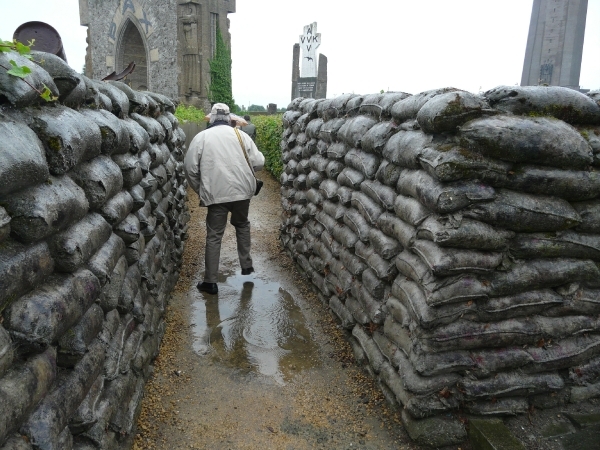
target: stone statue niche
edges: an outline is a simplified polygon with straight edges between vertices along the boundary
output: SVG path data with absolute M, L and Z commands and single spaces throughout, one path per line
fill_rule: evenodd
M 202 35 L 201 31 L 202 23 L 202 15 L 201 6 L 194 1 L 178 4 L 178 36 L 180 51 L 180 74 L 179 93 L 180 97 L 185 97 L 186 103 L 193 104 L 198 107 L 204 106 L 201 98 L 206 96 L 205 90 L 202 85 Z

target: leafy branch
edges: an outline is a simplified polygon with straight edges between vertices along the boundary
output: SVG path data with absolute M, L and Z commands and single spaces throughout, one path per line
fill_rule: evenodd
M 44 89 L 40 91 L 25 78 L 31 73 L 31 69 L 26 66 L 20 66 L 13 60 L 9 60 L 10 68 L 0 63 L 0 67 L 6 70 L 9 75 L 19 78 L 39 94 L 41 98 L 48 102 L 57 100 L 58 97 L 52 95 L 51 91 L 44 83 L 43 85 Z M 32 61 L 31 48 L 34 44 L 35 40 L 28 41 L 28 46 L 15 40 L 9 41 L 0 40 L 0 53 L 6 53 L 12 51 L 16 51 L 20 55 Z

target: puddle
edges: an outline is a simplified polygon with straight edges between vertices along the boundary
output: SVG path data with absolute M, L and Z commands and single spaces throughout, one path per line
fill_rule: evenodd
M 224 364 L 238 369 L 244 373 L 256 373 L 272 378 L 282 385 L 291 379 L 298 371 L 313 367 L 317 364 L 316 346 L 305 323 L 304 317 L 293 297 L 276 282 L 234 274 L 219 280 L 219 295 L 205 295 L 193 288 L 194 294 L 192 328 L 195 335 L 193 346 L 195 351 L 202 355 L 209 355 Z

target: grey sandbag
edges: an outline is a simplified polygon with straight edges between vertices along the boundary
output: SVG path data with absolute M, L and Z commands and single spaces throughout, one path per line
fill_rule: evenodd
M 117 308 L 121 314 L 126 314 L 132 311 L 134 306 L 134 300 L 139 290 L 141 282 L 141 274 L 138 266 L 135 264 L 129 267 L 125 276 L 119 297 L 119 303 Z
M 296 191 L 293 198 L 295 202 L 299 204 L 304 205 L 307 203 L 306 194 L 306 192 L 302 190 L 296 190 Z
M 511 190 L 527 192 L 527 193 L 560 197 L 569 201 L 581 201 L 594 199 L 600 196 L 600 172 L 591 170 L 585 171 L 578 171 L 538 166 L 519 166 L 509 172 L 503 185 Z
M 371 117 L 359 115 L 346 121 L 344 125 L 339 129 L 338 138 L 352 148 L 360 148 L 362 138 L 367 131 L 379 121 L 377 121 Z
M 416 234 L 417 238 L 430 240 L 442 247 L 451 247 L 484 250 L 501 250 L 506 249 L 510 240 L 515 236 L 514 232 L 500 229 L 488 224 L 467 218 L 463 218 L 459 215 L 452 215 L 448 216 L 430 216 L 423 221 L 416 230 Z
M 99 341 L 90 347 L 85 355 L 72 371 L 59 379 L 55 388 L 47 395 L 19 431 L 27 436 L 34 446 L 38 448 L 59 449 L 60 435 L 68 424 L 69 419 L 86 396 L 91 386 L 101 372 L 105 356 L 104 348 Z
M 125 189 L 129 189 L 142 181 L 143 177 L 141 166 L 138 158 L 131 154 L 119 154 L 112 156 L 113 161 L 118 165 L 122 172 L 123 178 L 123 186 Z
M 395 239 L 387 235 L 381 231 L 375 228 L 371 228 L 369 232 L 369 241 L 371 245 L 378 254 L 384 259 L 388 260 L 395 257 L 399 252 L 403 249 L 401 244 Z
M 345 166 L 344 165 L 341 161 L 333 160 L 328 160 L 328 163 L 325 169 L 325 173 L 327 177 L 333 180 L 337 180 L 338 177 L 340 173 L 341 173 Z
M 446 145 L 442 146 L 430 146 L 424 149 L 419 155 L 418 160 L 421 167 L 430 175 L 440 181 L 446 182 L 467 179 L 477 179 L 495 185 L 503 185 L 508 178 L 508 172 L 514 167 L 512 163 L 494 159 L 466 149 L 458 146 Z
M 385 281 L 381 280 L 373 270 L 368 267 L 362 274 L 362 285 L 376 300 L 380 301 L 384 299 L 385 292 L 387 285 Z M 361 300 L 361 286 L 355 282 L 355 289 L 353 290 L 353 294 L 357 299 Z
M 465 402 L 464 405 L 465 410 L 472 414 L 479 416 L 516 416 L 520 414 L 525 414 L 530 408 L 529 402 L 527 398 L 518 397 L 516 398 L 507 398 L 501 397 L 492 402 L 489 400 L 474 402 Z
M 363 95 L 358 95 L 349 99 L 346 103 L 346 116 L 349 117 L 353 117 L 359 114 L 359 108 L 363 101 L 365 96 Z
M 128 97 L 124 92 L 108 83 L 96 80 L 92 80 L 96 88 L 110 99 L 112 104 L 112 113 L 120 119 L 122 119 L 128 115 L 130 106 Z
M 107 313 L 117 308 L 119 297 L 122 287 L 129 265 L 125 256 L 121 256 L 118 260 L 109 278 L 104 285 L 98 302 L 106 314 Z
M 380 165 L 380 158 L 376 155 L 364 152 L 354 148 L 347 152 L 344 158 L 345 164 L 361 172 L 367 179 L 373 179 Z
M 482 183 L 474 181 L 460 181 L 442 184 L 423 171 L 406 169 L 402 172 L 398 181 L 397 190 L 400 194 L 413 197 L 418 200 L 429 209 L 441 214 L 447 214 L 464 208 L 474 203 L 485 202 L 492 200 L 496 198 L 496 193 L 493 188 Z
M 109 199 L 122 190 L 123 186 L 123 176 L 119 167 L 110 157 L 101 155 L 88 162 L 84 162 L 73 169 L 69 175 L 85 192 L 91 209 L 98 209 Z
M 4 326 L 10 332 L 12 337 L 24 346 L 35 348 L 43 348 L 53 343 L 80 319 L 100 294 L 100 284 L 97 278 L 89 271 L 84 268 L 72 274 L 66 275 L 54 275 L 49 278 L 46 283 L 9 305 L 4 314 L 5 318 Z M 40 322 L 39 317 L 44 317 L 44 321 Z
M 558 231 L 574 227 L 581 223 L 581 218 L 574 208 L 566 201 L 555 197 L 527 194 L 504 189 L 496 190 L 497 198 L 490 202 L 474 204 L 463 211 L 464 216 L 485 222 L 495 226 L 519 232 L 535 232 Z
M 395 297 L 391 294 L 386 298 L 385 303 L 388 313 L 392 316 L 395 321 L 399 323 L 402 327 L 407 328 L 412 324 L 412 320 L 406 307 Z
M 340 129 L 345 123 L 346 119 L 341 117 L 324 122 L 320 129 L 319 136 L 320 139 L 328 144 L 330 144 L 336 140 Z
M 355 321 L 352 315 L 348 309 L 344 305 L 337 296 L 333 295 L 329 300 L 329 305 L 331 309 L 334 313 L 339 319 L 341 323 L 343 329 L 350 330 L 354 327 Z
M 396 276 L 397 272 L 393 259 L 387 260 L 383 258 L 377 253 L 374 250 L 366 259 L 367 265 L 376 273 L 379 278 L 389 280 Z
M 459 351 L 432 353 L 418 353 L 410 352 L 409 357 L 410 361 L 417 372 L 424 376 L 434 376 L 447 373 L 456 372 L 461 372 L 465 370 L 473 370 L 476 364 L 469 351 Z
M 389 187 L 395 188 L 403 168 L 399 166 L 395 165 L 384 159 L 381 163 L 375 175 L 376 179 L 385 185 Z
M 419 255 L 433 273 L 437 276 L 449 276 L 467 272 L 478 273 L 485 273 L 490 272 L 497 268 L 502 262 L 503 257 L 502 253 L 481 251 L 466 249 L 457 249 L 440 247 L 432 241 L 416 239 L 411 246 L 412 251 Z
M 564 369 L 578 365 L 588 361 L 600 354 L 600 338 L 596 335 L 585 335 L 569 337 L 559 340 L 552 340 L 551 345 L 532 346 L 526 349 L 533 359 L 532 362 L 522 369 L 526 372 L 533 373 L 552 371 Z
M 381 155 L 383 149 L 391 136 L 399 130 L 393 122 L 380 122 L 371 127 L 363 136 L 361 142 L 361 148 L 366 152 Z
M 0 441 L 4 442 L 8 435 L 16 430 L 26 420 L 37 405 L 48 393 L 56 378 L 57 371 L 56 364 L 56 352 L 54 348 L 49 348 L 43 352 L 14 365 L 0 380 L 0 409 L 5 413 L 0 415 Z
M 44 182 L 49 177 L 49 169 L 46 160 L 44 147 L 34 132 L 22 122 L 12 121 L 5 117 L 0 120 L 0 134 L 2 138 L 0 142 L 0 178 L 2 182 L 0 186 L 0 195 L 4 196 L 31 186 Z
M 502 348 L 478 350 L 469 352 L 469 355 L 475 364 L 474 367 L 470 368 L 469 372 L 478 378 L 489 378 L 507 370 L 522 369 L 533 361 L 532 357 L 526 350 L 521 347 L 509 347 Z
M 306 193 L 306 197 L 310 204 L 319 205 L 323 204 L 323 194 L 318 190 L 314 188 L 310 188 Z
M 84 217 L 89 207 L 84 191 L 68 177 L 56 177 L 50 176 L 47 182 L 13 194 L 4 200 L 2 205 L 11 217 L 11 225 L 12 233 L 20 240 L 24 242 L 34 242 L 65 229 L 74 222 Z
M 386 316 L 385 305 L 368 291 L 365 287 L 354 283 L 352 287 L 352 294 L 358 301 L 358 302 L 363 308 L 368 317 L 370 322 L 380 325 L 382 324 Z
M 339 203 L 346 207 L 350 207 L 351 205 L 352 195 L 354 191 L 354 190 L 346 186 L 340 186 L 337 191 L 338 195 L 338 199 Z
M 133 210 L 133 197 L 126 191 L 121 191 L 106 202 L 99 211 L 99 213 L 111 226 L 115 226 L 124 220 Z
M 342 160 L 351 147 L 346 144 L 342 142 L 335 142 L 328 147 L 326 154 L 327 158 L 331 160 Z
M 414 322 L 424 329 L 430 329 L 442 325 L 451 323 L 466 315 L 473 314 L 476 309 L 476 305 L 470 301 L 440 306 L 434 308 L 428 305 L 422 288 L 415 282 L 407 279 L 404 275 L 399 275 L 394 281 L 392 285 L 392 294 L 407 310 Z
M 484 96 L 494 108 L 518 115 L 549 115 L 572 124 L 597 124 L 600 120 L 600 107 L 588 96 L 574 89 L 560 86 L 499 86 L 486 92 Z
M 298 118 L 302 115 L 300 112 L 296 111 L 288 110 L 283 114 L 282 119 L 283 124 L 284 128 L 291 128 Z
M 333 201 L 337 201 L 338 197 L 338 193 L 339 184 L 335 181 L 331 179 L 326 179 L 320 184 L 319 188 L 319 192 L 323 195 L 324 199 Z
M 0 96 L 2 103 L 9 103 L 18 108 L 45 102 L 38 93 L 44 91 L 46 86 L 50 91 L 52 96 L 58 97 L 59 93 L 58 89 L 51 76 L 48 72 L 27 58 L 14 51 L 9 51 L 0 53 L 0 64 L 4 67 L 11 68 L 11 60 L 19 66 L 26 66 L 31 72 L 23 79 L 9 74 L 7 70 L 0 71 Z
M 511 396 L 527 396 L 544 393 L 550 393 L 558 391 L 564 388 L 565 384 L 561 376 L 557 374 L 544 374 L 530 375 L 517 372 L 500 372 L 493 377 L 482 380 L 471 380 L 466 377 L 461 378 L 458 382 L 458 385 L 466 399 L 485 398 L 491 398 Z
M 360 189 L 360 183 L 362 183 L 365 177 L 362 173 L 357 170 L 352 169 L 346 166 L 340 173 L 337 178 L 337 181 L 340 186 L 346 186 L 350 188 L 355 190 Z
M 332 235 L 329 230 L 325 230 L 320 234 L 320 239 L 325 245 L 334 258 L 339 258 L 339 254 L 343 247 L 341 243 L 335 239 Z
M 306 175 L 302 174 L 299 175 L 294 179 L 293 183 L 293 187 L 297 190 L 305 190 L 307 189 L 306 180 Z
M 393 210 L 395 200 L 397 195 L 395 191 L 391 188 L 382 184 L 376 180 L 364 180 L 360 186 L 360 190 L 363 192 L 376 202 L 382 207 L 388 210 Z
M 434 133 L 455 132 L 457 127 L 468 121 L 479 117 L 486 112 L 490 112 L 490 107 L 484 98 L 465 91 L 456 91 L 435 96 L 428 100 L 420 109 L 416 118 L 422 130 L 428 133 Z
M 565 303 L 565 299 L 560 295 L 551 289 L 541 289 L 539 290 L 533 290 L 511 295 L 499 297 L 495 297 L 477 301 L 477 305 L 480 317 L 484 320 L 494 321 L 504 319 L 522 316 L 529 316 L 535 314 L 542 314 L 549 308 L 561 305 Z
M 554 258 L 559 257 L 570 258 L 589 259 L 600 261 L 600 235 L 594 234 L 583 234 L 569 230 L 561 232 L 545 233 L 517 234 L 515 238 L 511 240 L 509 248 L 511 254 L 519 258 L 531 259 L 538 258 Z
M 81 114 L 95 123 L 100 129 L 102 138 L 101 145 L 101 150 L 104 155 L 119 154 L 128 152 L 130 143 L 127 129 L 123 121 L 119 120 L 114 114 L 104 110 L 81 109 Z
M 147 198 L 155 192 L 158 188 L 158 180 L 149 172 L 143 176 L 142 180 L 140 180 L 139 185 L 145 192 L 145 198 Z
M 368 242 L 369 238 L 369 232 L 371 227 L 361 213 L 353 208 L 349 208 L 345 213 L 343 220 L 346 225 L 353 231 L 357 234 L 358 238 L 363 242 Z
M 367 267 L 361 260 L 350 251 L 346 249 L 342 249 L 339 254 L 339 258 L 348 272 L 354 276 L 360 275 Z
M 165 131 L 158 121 L 151 117 L 141 115 L 136 113 L 132 113 L 130 117 L 141 126 L 145 129 L 148 134 L 151 143 L 162 144 L 165 138 Z
M 420 168 L 419 162 L 419 158 L 425 149 L 429 146 L 434 137 L 426 134 L 420 131 L 400 131 L 391 137 L 384 146 L 382 151 L 382 155 L 385 159 L 394 164 L 405 168 L 416 169 Z
M 72 109 L 59 105 L 52 108 L 34 109 L 25 109 L 17 111 L 13 114 L 26 123 L 37 135 L 43 144 L 50 173 L 54 175 L 63 175 L 81 162 L 92 159 L 100 154 L 101 146 L 101 135 L 100 128 L 93 122 Z
M 87 267 L 99 280 L 103 287 L 109 280 L 118 261 L 125 254 L 125 243 L 120 237 L 113 233 L 111 233 L 110 237 L 105 243 L 88 261 Z
M 327 265 L 324 260 L 320 258 L 320 257 L 313 254 L 309 256 L 308 260 L 311 267 L 315 270 L 320 273 L 324 273 L 324 271 L 327 266 Z M 320 245 L 323 249 L 325 245 L 318 241 L 314 242 L 314 244 Z
M 397 195 L 397 196 L 394 202 L 394 211 L 400 219 L 414 227 L 417 226 L 433 213 L 417 200 L 411 197 L 403 195 Z
M 592 153 L 591 148 L 585 140 L 573 127 L 559 120 L 546 118 L 530 118 L 503 115 L 472 120 L 460 128 L 461 144 L 493 158 L 514 162 L 537 164 L 567 169 L 584 169 L 592 163 Z
M 323 124 L 323 119 L 319 118 L 311 120 L 308 124 L 307 124 L 305 132 L 307 136 L 311 139 L 316 139 L 319 137 L 319 133 L 321 128 Z
M 358 210 L 368 223 L 372 226 L 376 224 L 378 218 L 384 211 L 379 205 L 368 196 L 361 192 L 356 190 L 352 195 L 351 205 Z
M 492 296 L 501 296 L 513 294 L 530 290 L 555 287 L 574 282 L 593 280 L 600 278 L 600 272 L 598 268 L 592 261 L 563 258 L 547 259 L 528 260 L 515 265 L 509 270 L 505 272 L 496 272 L 489 276 L 491 292 Z
M 129 99 L 130 105 L 129 113 L 136 113 L 145 114 L 148 112 L 149 104 L 149 99 L 146 95 L 139 91 L 134 90 L 123 82 L 119 81 L 110 81 L 109 79 L 108 83 L 116 87 L 125 93 Z
M 419 110 L 432 98 L 438 95 L 444 94 L 449 92 L 458 91 L 458 89 L 448 87 L 433 90 L 425 91 L 415 95 L 410 96 L 395 103 L 390 110 L 392 116 L 398 124 L 410 119 L 416 119 Z
M 151 223 L 152 211 L 152 207 L 150 201 L 146 200 L 143 207 L 138 210 L 134 214 L 138 219 L 140 223 L 140 226 L 142 229 L 148 227 Z
M 306 177 L 306 185 L 310 190 L 310 188 L 314 188 L 318 189 L 322 182 L 324 178 L 320 173 L 313 170 L 311 170 L 309 174 Z
M 15 348 L 10 337 L 9 333 L 0 325 L 0 380 L 2 377 L 13 364 L 15 355 Z
M 343 116 L 347 111 L 347 103 L 352 99 L 360 96 L 356 94 L 348 93 L 332 98 L 328 106 L 326 103 L 322 105 L 323 116 L 324 120 L 329 120 L 335 118 L 339 116 Z
M 4 241 L 9 237 L 11 228 L 10 226 L 11 218 L 3 207 L 0 206 L 0 244 Z
M 369 324 L 370 320 L 368 316 L 360 302 L 351 295 L 347 295 L 345 301 L 345 306 L 355 320 L 359 324 L 364 325 Z
M 342 221 L 347 210 L 348 209 L 338 203 L 334 203 L 328 200 L 324 200 L 322 204 L 322 208 L 324 212 L 333 218 L 337 221 Z
M 127 132 L 129 136 L 129 150 L 132 154 L 136 154 L 147 149 L 150 144 L 150 137 L 145 129 L 135 121 L 130 118 L 125 118 L 122 123 L 125 127 Z
M 326 168 L 330 161 L 326 158 L 321 155 L 317 154 L 315 154 L 310 157 L 309 162 L 311 168 L 315 171 L 325 173 Z
M 406 98 L 411 97 L 411 94 L 403 92 L 385 92 L 378 104 L 381 106 L 381 118 L 389 118 L 391 115 L 391 110 L 394 105 L 400 101 Z
M 401 246 L 406 248 L 410 246 L 415 236 L 415 228 L 410 225 L 399 218 L 396 215 L 389 212 L 384 212 L 379 217 L 376 224 L 379 229 L 385 234 L 394 238 L 401 244 Z
M 74 272 L 83 265 L 101 248 L 111 235 L 111 227 L 102 216 L 96 213 L 89 213 L 87 216 L 67 229 L 51 237 L 49 241 L 50 250 L 56 265 L 56 270 L 62 272 Z
M 89 346 L 103 328 L 104 318 L 104 313 L 101 307 L 94 303 L 86 312 L 78 323 L 66 332 L 58 341 L 58 363 L 60 367 L 74 367 L 89 350 Z
M 54 263 L 47 243 L 43 241 L 29 246 L 24 245 L 14 241 L 9 240 L 0 244 L 0 311 L 4 309 L 11 301 L 18 298 L 30 290 L 36 287 L 49 275 L 54 271 Z
M 583 202 L 571 203 L 571 204 L 580 216 L 582 223 L 575 228 L 578 232 L 600 234 L 600 200 L 592 200 Z
M 113 228 L 113 232 L 123 239 L 123 240 L 127 245 L 136 241 L 140 238 L 140 223 L 137 217 L 132 214 L 130 214 L 125 217 L 125 219 L 117 224 Z
M 383 96 L 383 93 L 378 93 L 372 94 L 365 95 L 360 105 L 359 109 L 359 113 L 365 115 L 371 115 L 377 118 L 379 118 L 382 109 L 379 103 Z
M 159 187 L 166 183 L 169 177 L 167 173 L 165 165 L 161 165 L 156 168 L 153 168 L 150 172 L 158 181 L 158 183 Z
M 346 248 L 354 248 L 355 244 L 359 239 L 357 235 L 350 228 L 345 225 L 337 225 L 332 228 L 331 233 L 337 242 L 341 244 Z
M 593 330 L 596 324 L 594 319 L 583 316 L 576 316 L 556 318 L 534 316 L 526 319 L 510 319 L 498 322 L 486 323 L 479 323 L 461 320 L 427 331 L 418 330 L 411 336 L 422 350 L 434 352 L 464 349 L 472 349 L 490 347 L 504 347 L 512 345 L 527 345 L 534 344 L 546 337 L 551 337 L 555 339 L 567 337 L 571 335 L 585 333 Z
M 72 434 L 77 435 L 86 431 L 92 427 L 97 421 L 97 412 L 96 410 L 99 403 L 104 386 L 104 375 L 99 375 L 90 388 L 86 396 L 75 412 L 69 419 L 69 428 Z

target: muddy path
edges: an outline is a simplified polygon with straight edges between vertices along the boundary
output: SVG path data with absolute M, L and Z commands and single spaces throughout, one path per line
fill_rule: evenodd
M 241 277 L 236 251 L 234 228 L 228 225 L 223 242 L 218 296 L 201 293 L 195 288 L 203 273 L 204 224 L 205 208 L 198 208 L 196 194 L 189 194 L 192 217 L 181 275 L 167 311 L 167 329 L 153 375 L 148 383 L 142 407 L 134 449 L 143 449 L 416 449 L 402 428 L 398 413 L 388 408 L 375 382 L 355 366 L 352 352 L 335 320 L 312 292 L 282 249 L 278 239 L 280 218 L 279 185 L 271 176 L 263 172 L 265 187 L 251 203 L 252 251 L 256 273 Z

